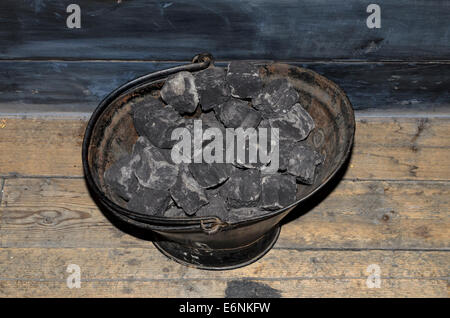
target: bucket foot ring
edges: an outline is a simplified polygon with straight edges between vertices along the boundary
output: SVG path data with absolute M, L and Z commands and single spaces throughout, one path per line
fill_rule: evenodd
M 250 264 L 256 261 L 266 254 L 273 246 L 277 240 L 280 232 L 280 226 L 276 226 L 256 241 L 248 245 L 241 247 L 229 249 L 206 249 L 199 247 L 188 246 L 171 241 L 157 241 L 153 242 L 157 249 L 169 258 L 183 265 L 201 269 L 214 270 L 223 270 L 239 268 Z

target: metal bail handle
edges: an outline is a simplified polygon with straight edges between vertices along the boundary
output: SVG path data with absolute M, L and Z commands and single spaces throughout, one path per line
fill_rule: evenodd
M 224 222 L 218 218 L 214 218 L 214 223 L 205 224 L 202 219 L 200 222 L 201 229 L 206 233 L 206 234 L 211 235 L 218 233 L 220 230 L 228 226 L 228 223 Z
M 204 53 L 200 53 L 196 55 L 192 58 L 192 63 L 202 63 L 207 62 L 209 66 L 214 64 L 214 58 L 212 55 L 212 54 L 206 52 Z

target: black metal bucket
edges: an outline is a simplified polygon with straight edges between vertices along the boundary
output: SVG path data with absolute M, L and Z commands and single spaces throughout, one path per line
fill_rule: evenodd
M 269 64 L 258 64 L 264 80 L 283 77 L 287 78 L 300 93 L 300 102 L 313 118 L 316 127 L 306 141 L 325 156 L 325 160 L 318 171 L 315 181 L 312 185 L 298 185 L 296 202 L 279 210 L 246 220 L 227 223 L 216 217 L 196 217 L 184 218 L 148 216 L 128 210 L 120 205 L 119 199 L 109 192 L 103 180 L 103 171 L 123 154 L 131 152 L 132 147 L 138 136 L 134 128 L 129 100 L 147 94 L 159 95 L 159 91 L 168 75 L 181 71 L 197 72 L 212 65 L 212 58 L 208 53 L 195 56 L 192 63 L 146 75 L 129 82 L 113 91 L 102 101 L 94 112 L 87 126 L 82 146 L 82 158 L 85 177 L 92 194 L 102 208 L 121 220 L 135 227 L 148 230 L 158 234 L 153 242 L 158 249 L 167 256 L 182 264 L 204 269 L 231 269 L 247 265 L 262 257 L 275 243 L 280 232 L 280 221 L 295 207 L 302 209 L 301 204 L 326 184 L 337 172 L 349 156 L 353 141 L 355 126 L 354 112 L 348 99 L 342 90 L 332 82 L 312 71 L 291 65 L 275 63 Z

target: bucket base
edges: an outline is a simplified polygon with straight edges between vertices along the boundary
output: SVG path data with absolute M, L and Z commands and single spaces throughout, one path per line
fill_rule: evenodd
M 201 269 L 214 270 L 222 270 L 233 269 L 245 266 L 254 262 L 267 253 L 273 246 L 277 240 L 280 232 L 280 225 L 274 228 L 252 244 L 241 247 L 229 249 L 211 249 L 197 248 L 180 244 L 172 241 L 161 241 L 153 242 L 157 249 L 169 258 L 183 265 Z

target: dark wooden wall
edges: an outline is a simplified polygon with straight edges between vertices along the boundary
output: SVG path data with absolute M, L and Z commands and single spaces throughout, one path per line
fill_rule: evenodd
M 0 5 L 0 112 L 91 111 L 108 92 L 125 81 L 142 74 L 189 61 L 198 52 L 209 51 L 221 62 L 236 59 L 281 60 L 308 67 L 330 78 L 342 86 L 357 110 L 408 110 L 447 111 L 450 103 L 450 1 L 426 0 L 380 0 L 375 2 L 381 7 L 381 29 L 369 29 L 366 25 L 366 6 L 374 1 L 349 0 L 345 1 L 289 0 L 182 0 L 166 1 L 124 0 L 120 1 L 92 0 L 49 1 L 45 0 L 1 0 Z M 81 6 L 81 29 L 68 29 L 66 25 L 66 6 L 75 2 Z

